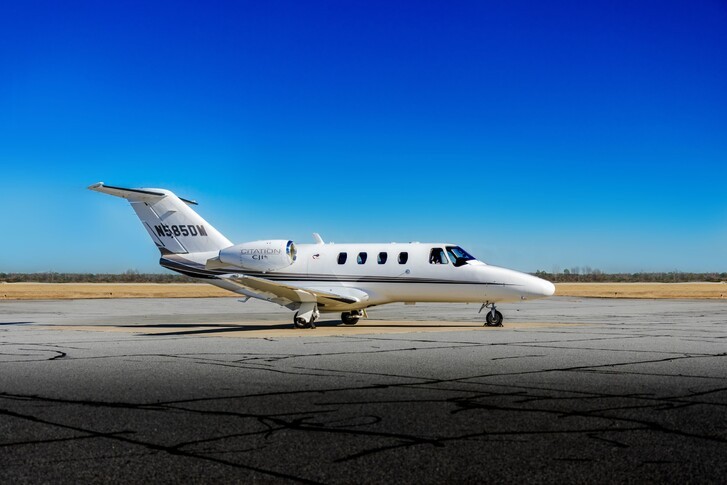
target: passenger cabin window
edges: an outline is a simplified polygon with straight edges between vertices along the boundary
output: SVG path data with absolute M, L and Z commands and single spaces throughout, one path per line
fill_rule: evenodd
M 379 254 L 378 252 L 378 256 L 377 260 L 378 264 L 385 264 L 387 260 L 388 256 L 386 252 L 380 252 Z
M 446 258 L 444 250 L 441 248 L 432 248 L 429 260 L 430 264 L 447 264 L 448 262 L 447 258 Z
M 360 264 L 365 264 L 367 259 L 367 253 L 365 252 L 360 252 L 358 255 L 357 259 L 357 263 Z
M 345 264 L 347 259 L 347 253 L 345 252 L 340 252 L 338 256 L 338 264 L 341 265 Z
M 466 264 L 468 261 L 475 260 L 475 258 L 460 247 L 456 246 L 447 246 L 446 248 L 447 252 L 455 267 L 459 267 Z
M 408 252 L 400 252 L 398 256 L 398 263 L 401 264 L 406 264 L 408 260 Z

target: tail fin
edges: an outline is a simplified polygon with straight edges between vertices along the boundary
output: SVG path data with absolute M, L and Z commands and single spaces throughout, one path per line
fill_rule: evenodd
M 170 253 L 181 254 L 200 252 L 215 251 L 231 246 L 232 243 L 188 206 L 197 204 L 196 202 L 180 198 L 170 191 L 162 189 L 133 189 L 108 186 L 101 182 L 87 187 L 91 190 L 127 199 L 159 249 L 162 255 Z

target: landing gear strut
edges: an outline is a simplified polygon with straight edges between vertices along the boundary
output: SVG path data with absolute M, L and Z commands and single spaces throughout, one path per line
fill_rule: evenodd
M 349 312 L 342 312 L 341 317 L 342 323 L 346 325 L 355 325 L 364 314 L 362 310 L 357 310 Z
M 485 308 L 491 308 L 486 314 L 486 320 L 483 326 L 494 327 L 502 327 L 504 318 L 501 312 L 497 311 L 496 308 L 495 303 L 486 303 L 480 308 L 480 312 Z
M 320 313 L 315 303 L 303 303 L 295 314 L 293 320 L 294 326 L 301 329 L 308 328 L 316 329 L 315 322 L 319 317 Z

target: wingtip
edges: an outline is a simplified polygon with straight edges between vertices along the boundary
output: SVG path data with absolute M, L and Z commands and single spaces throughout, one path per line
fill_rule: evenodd
M 87 187 L 87 189 L 92 190 L 94 190 L 104 186 L 104 182 L 98 182 Z

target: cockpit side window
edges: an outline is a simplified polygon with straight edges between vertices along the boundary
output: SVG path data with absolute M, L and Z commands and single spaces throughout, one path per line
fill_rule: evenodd
M 458 246 L 446 246 L 447 252 L 455 267 L 458 267 L 464 265 L 469 261 L 477 259 Z
M 448 264 L 448 261 L 445 255 L 445 251 L 441 248 L 432 248 L 429 259 L 430 264 Z

